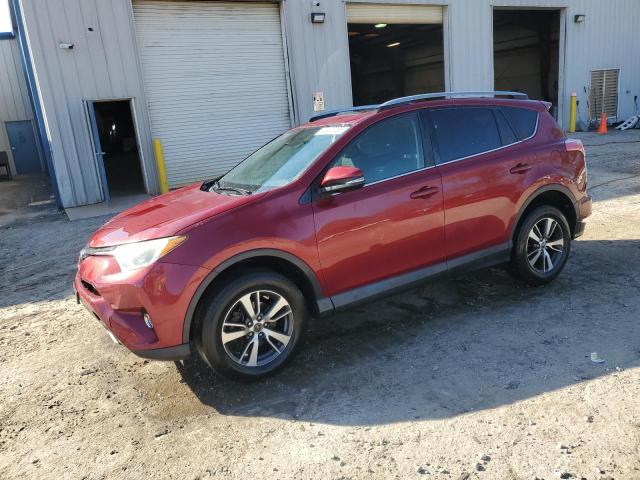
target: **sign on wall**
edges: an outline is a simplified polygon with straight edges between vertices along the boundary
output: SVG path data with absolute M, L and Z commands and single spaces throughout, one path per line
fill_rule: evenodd
M 314 112 L 325 111 L 324 95 L 322 91 L 319 92 L 314 92 L 313 95 L 313 106 Z

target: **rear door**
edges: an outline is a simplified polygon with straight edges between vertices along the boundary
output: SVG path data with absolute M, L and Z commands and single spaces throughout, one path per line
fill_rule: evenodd
M 429 154 L 425 159 L 424 152 L 432 149 L 423 147 L 423 136 L 418 113 L 413 112 L 385 119 L 371 126 L 352 141 L 333 161 L 331 166 L 345 165 L 354 166 L 362 170 L 365 178 L 365 186 L 359 189 L 317 199 L 313 205 L 318 247 L 323 276 L 330 296 L 420 268 L 444 262 L 445 258 L 441 178 Z
M 529 174 L 535 153 L 531 154 L 500 108 L 471 106 L 430 109 L 424 112 L 434 142 L 435 158 L 443 183 L 447 256 L 449 261 L 475 252 L 493 247 L 508 247 L 511 222 L 515 213 L 517 203 L 531 182 Z

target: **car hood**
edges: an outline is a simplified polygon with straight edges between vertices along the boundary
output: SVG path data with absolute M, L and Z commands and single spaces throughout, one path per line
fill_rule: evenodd
M 145 201 L 117 215 L 96 231 L 90 240 L 89 246 L 96 248 L 172 236 L 192 225 L 205 220 L 213 216 L 264 197 L 265 193 L 246 196 L 226 195 L 200 190 L 201 184 L 195 184 Z

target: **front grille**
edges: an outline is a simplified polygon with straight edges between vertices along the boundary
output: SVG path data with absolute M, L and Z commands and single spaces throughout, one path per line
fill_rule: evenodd
M 81 280 L 81 283 L 85 289 L 94 295 L 99 296 L 101 296 L 100 295 L 97 289 L 90 283 L 84 280 Z

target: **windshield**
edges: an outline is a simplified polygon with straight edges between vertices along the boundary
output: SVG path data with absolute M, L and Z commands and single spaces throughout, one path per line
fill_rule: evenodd
M 286 185 L 299 177 L 314 160 L 349 129 L 350 125 L 335 125 L 293 129 L 276 138 L 255 152 L 217 181 L 213 188 L 221 190 L 228 189 L 243 193 L 262 192 Z

